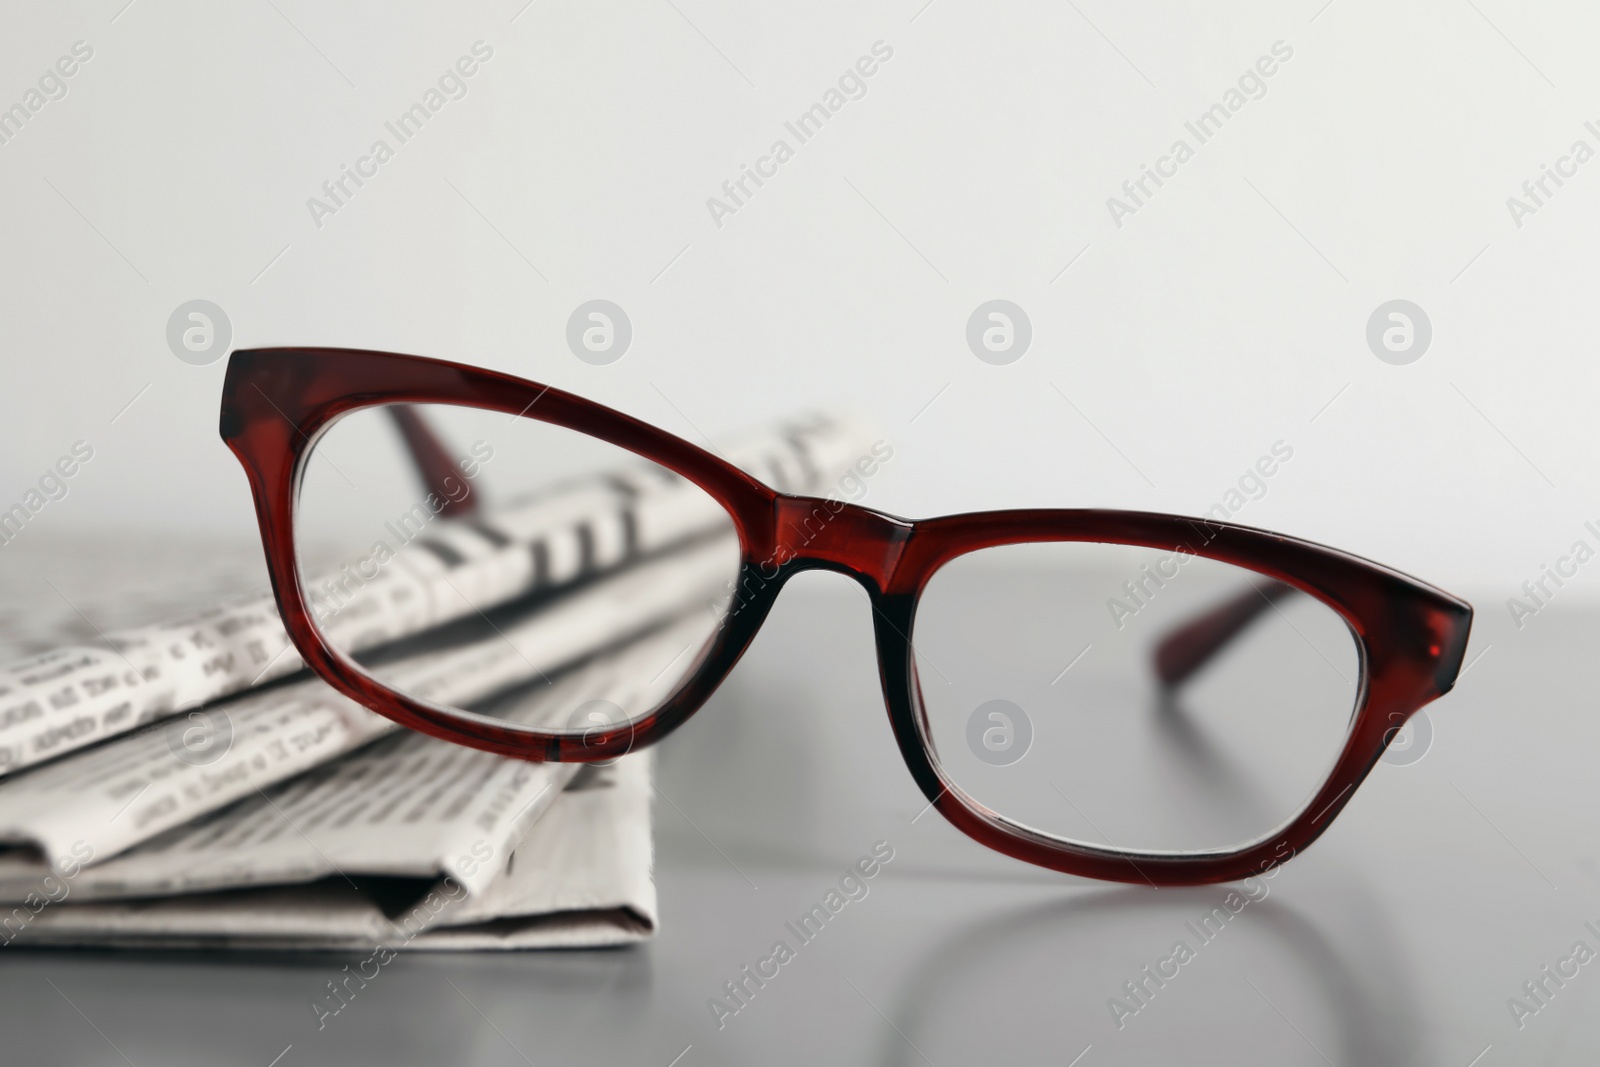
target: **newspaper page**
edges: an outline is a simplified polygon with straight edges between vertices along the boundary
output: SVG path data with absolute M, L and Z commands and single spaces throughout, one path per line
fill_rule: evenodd
M 22 744 L 27 761 L 66 751 L 196 701 L 205 707 L 0 782 L 1 899 L 13 902 L 10 918 L 0 918 L 0 943 L 10 943 L 19 922 L 56 943 L 107 943 L 114 929 L 138 937 L 259 938 L 286 945 L 361 944 L 390 935 L 395 901 L 364 891 L 370 878 L 434 886 L 423 899 L 448 896 L 449 917 L 432 917 L 414 946 L 523 947 L 630 940 L 653 930 L 647 764 L 634 758 L 601 772 L 512 761 L 407 734 L 347 757 L 394 727 L 313 679 L 270 681 L 299 661 L 283 639 L 271 599 L 254 597 L 163 626 L 121 631 L 111 650 L 77 649 L 37 656 L 0 677 L 0 710 L 42 700 L 52 711 L 0 716 L 0 741 L 36 720 L 50 724 Z M 618 685 L 644 677 L 659 682 L 669 664 L 707 638 L 706 607 L 726 580 L 726 547 L 695 533 L 723 522 L 686 506 L 669 479 L 624 476 L 572 487 L 493 512 L 489 537 L 442 522 L 429 536 L 452 538 L 450 587 L 471 589 L 474 607 L 521 596 L 533 581 L 585 580 L 511 628 L 500 645 L 425 653 L 400 663 L 389 683 L 435 702 L 461 705 L 548 674 L 558 679 L 545 697 L 517 710 L 523 721 L 570 727 L 561 686 L 593 692 L 596 674 Z M 729 452 L 764 479 L 790 491 L 824 492 L 876 447 L 852 424 L 815 420 L 785 427 Z M 323 627 L 353 626 L 371 646 L 430 630 L 453 618 L 430 573 L 442 554 L 432 553 L 328 609 Z M 129 653 L 167 656 L 158 672 L 130 671 L 121 690 L 96 684 L 90 667 L 128 658 Z M 592 571 L 564 576 L 560 536 L 581 526 Z M 107 694 L 110 711 L 83 740 L 73 735 L 70 717 Z M 636 715 L 666 695 L 634 684 L 612 696 Z M 538 862 L 517 863 L 518 845 L 530 832 L 543 843 Z M 214 749 L 188 743 L 196 729 L 222 735 Z M 629 773 L 644 783 L 641 797 L 618 785 Z M 26 921 L 71 895 L 46 923 Z M 606 522 L 631 528 L 627 538 L 605 536 Z M 226 652 L 205 644 L 212 637 L 235 641 Z M 253 649 L 242 635 L 279 642 Z M 526 564 L 542 544 L 537 576 Z M 621 485 L 627 519 L 611 495 Z

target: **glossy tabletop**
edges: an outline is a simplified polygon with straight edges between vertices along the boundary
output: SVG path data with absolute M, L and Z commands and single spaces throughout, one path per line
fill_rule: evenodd
M 1547 611 L 1519 632 L 1496 611 L 1481 612 L 1462 683 L 1428 711 L 1433 738 L 1418 761 L 1380 764 L 1335 825 L 1308 851 L 1248 892 L 1227 885 L 1175 890 L 1100 885 L 1036 870 L 985 851 L 930 812 L 899 761 L 878 691 L 866 600 L 845 579 L 808 574 L 789 586 L 752 650 L 714 700 L 660 748 L 656 818 L 662 929 L 650 943 L 623 950 L 401 957 L 320 1031 L 310 1001 L 347 960 L 338 957 L 148 955 L 0 950 L 0 1027 L 9 1064 L 386 1064 L 971 1064 L 1435 1064 L 1592 1063 L 1600 1049 L 1600 973 L 1575 946 L 1600 949 L 1600 866 L 1595 863 L 1599 682 L 1590 650 L 1600 636 L 1600 613 Z M 796 925 L 873 849 L 893 856 L 807 940 L 795 936 Z M 780 939 L 793 950 L 783 962 L 762 965 Z

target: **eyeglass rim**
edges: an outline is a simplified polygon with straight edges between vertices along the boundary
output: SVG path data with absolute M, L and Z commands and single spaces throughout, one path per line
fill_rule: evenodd
M 850 503 L 834 510 L 820 534 L 798 543 L 794 520 L 827 503 L 818 498 L 782 494 L 712 453 L 640 420 L 562 390 L 484 368 L 424 357 L 357 349 L 290 347 L 235 350 L 230 356 L 222 392 L 220 432 L 250 481 L 273 590 L 286 630 L 307 665 L 343 695 L 404 726 L 446 741 L 523 760 L 596 762 L 653 744 L 684 723 L 718 687 L 749 645 L 787 579 L 808 568 L 840 571 L 861 583 L 871 598 L 880 674 L 889 716 L 904 761 L 928 802 L 961 831 L 994 850 L 1046 868 L 1096 879 L 1160 885 L 1185 885 L 1230 880 L 1271 869 L 1313 842 L 1346 804 L 1399 728 L 1420 708 L 1450 690 L 1460 672 L 1473 614 L 1466 602 L 1398 571 L 1325 546 L 1243 526 L 1158 513 L 1089 509 L 1034 509 L 967 513 L 911 522 Z M 910 637 L 918 601 L 930 577 L 948 560 L 990 546 L 1079 539 L 1168 550 L 1184 549 L 1285 582 L 1329 606 L 1347 620 L 1361 650 L 1362 676 L 1353 727 L 1328 779 L 1302 812 L 1271 838 L 1240 850 L 1176 854 L 1129 852 L 1069 842 L 1007 822 L 951 785 L 934 756 L 918 691 Z M 740 599 L 679 689 L 645 716 L 577 738 L 569 734 L 464 716 L 383 686 L 324 640 L 303 597 L 293 519 L 300 475 L 318 434 L 349 411 L 392 404 L 438 404 L 479 408 L 566 427 L 649 459 L 695 483 L 727 510 L 740 536 Z

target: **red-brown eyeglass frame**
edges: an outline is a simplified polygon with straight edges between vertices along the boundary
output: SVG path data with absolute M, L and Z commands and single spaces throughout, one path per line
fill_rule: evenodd
M 880 676 L 890 721 L 903 757 L 923 795 L 955 826 L 989 848 L 1047 868 L 1100 879 L 1174 886 L 1230 880 L 1271 869 L 1313 842 L 1349 800 L 1394 735 L 1414 712 L 1451 689 L 1461 668 L 1472 617 L 1470 604 L 1403 574 L 1328 547 L 1250 528 L 1164 514 L 1086 509 L 997 511 L 909 521 L 849 503 L 781 493 L 706 451 L 646 423 L 563 391 L 489 370 L 421 357 L 349 349 L 285 348 L 234 351 L 223 388 L 220 430 L 250 479 L 275 597 L 288 633 L 307 664 L 334 688 L 383 716 L 436 738 L 520 759 L 588 762 L 609 759 L 660 740 L 702 705 L 741 657 L 787 579 L 806 569 L 832 569 L 860 582 L 872 601 Z M 383 686 L 324 641 L 303 598 L 293 531 L 298 478 L 317 436 L 342 414 L 369 406 L 450 404 L 496 411 L 574 430 L 635 453 L 692 481 L 728 510 L 740 539 L 741 567 L 735 604 L 678 692 L 640 719 L 608 729 L 550 731 L 462 716 Z M 1156 671 L 1176 686 L 1274 600 L 1294 589 L 1332 607 L 1349 625 L 1359 648 L 1362 680 L 1349 735 L 1328 779 L 1300 814 L 1267 840 L 1233 851 L 1186 853 L 1128 852 L 1065 841 L 1008 821 L 947 781 L 935 756 L 917 682 L 910 637 L 920 591 L 942 564 L 971 551 L 1005 545 L 1055 541 L 1099 542 L 1191 553 L 1265 575 L 1273 582 L 1249 599 L 1224 605 L 1169 635 L 1157 653 Z M 426 473 L 445 453 L 421 421 L 396 414 L 396 424 Z

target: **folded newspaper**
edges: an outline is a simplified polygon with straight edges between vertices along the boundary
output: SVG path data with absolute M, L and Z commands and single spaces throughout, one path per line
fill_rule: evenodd
M 69 576 L 85 557 L 16 541 L 3 550 L 1 641 L 47 649 L 0 670 L 0 943 L 128 947 L 387 948 L 488 949 L 616 944 L 648 937 L 655 928 L 648 752 L 601 766 L 520 762 L 415 735 L 352 702 L 304 671 L 267 593 L 238 597 L 162 624 L 125 627 L 119 605 L 164 581 L 160 566 L 110 576 L 86 598 Z M 325 631 L 358 650 L 425 633 L 460 616 L 462 598 L 441 595 L 440 585 L 469 590 L 479 606 L 568 586 L 508 635 L 507 652 L 481 648 L 413 657 L 395 683 L 439 702 L 465 705 L 538 673 L 554 682 L 516 710 L 524 722 L 557 723 L 578 694 L 603 697 L 634 716 L 663 699 L 661 673 L 630 665 L 663 662 L 705 634 L 705 608 L 727 578 L 696 534 L 726 525 L 682 480 L 656 478 L 639 468 L 576 483 L 431 531 L 452 541 L 446 555 L 407 545 L 382 575 L 320 618 Z M 857 425 L 816 417 L 775 427 L 723 449 L 727 457 L 785 491 L 827 493 L 872 446 Z M 582 553 L 586 573 L 562 573 L 563 544 L 607 544 L 603 531 L 624 521 L 633 534 L 612 551 Z

